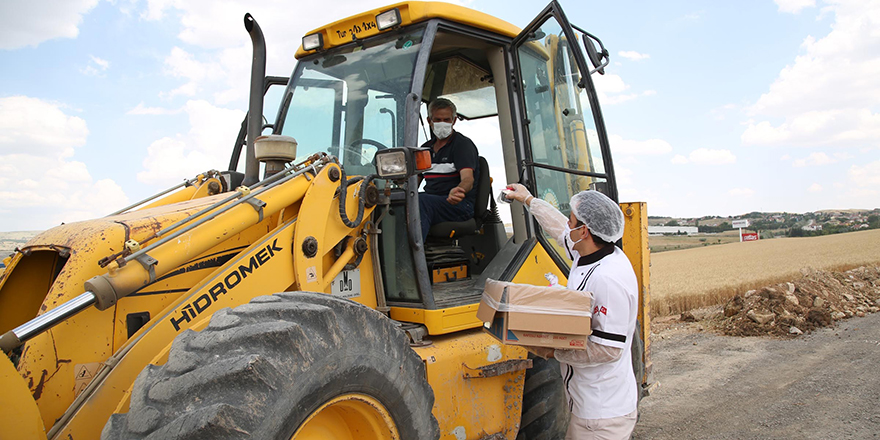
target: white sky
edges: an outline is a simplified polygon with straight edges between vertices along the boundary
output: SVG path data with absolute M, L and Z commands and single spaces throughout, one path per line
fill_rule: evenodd
M 600 37 L 613 56 L 606 75 L 596 79 L 612 149 L 622 201 L 647 201 L 650 215 L 686 216 L 737 215 L 752 211 L 802 212 L 823 209 L 880 208 L 880 2 L 855 0 L 792 0 L 729 2 L 580 2 L 561 0 L 570 21 Z M 0 4 L 0 231 L 35 230 L 106 214 L 210 168 L 224 169 L 247 103 L 251 51 L 241 17 L 250 11 L 262 26 L 268 43 L 269 74 L 288 76 L 295 64 L 293 55 L 303 35 L 314 28 L 386 2 L 342 0 L 304 5 L 285 1 L 132 0 L 43 0 Z M 542 3 L 511 0 L 470 0 L 463 4 L 524 27 L 540 10 Z M 456 126 L 482 146 L 493 143 L 491 121 Z

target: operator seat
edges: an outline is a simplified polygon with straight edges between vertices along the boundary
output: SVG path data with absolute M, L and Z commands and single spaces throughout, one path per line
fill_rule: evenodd
M 491 197 L 491 182 L 488 163 L 484 157 L 479 156 L 479 168 L 474 209 L 474 217 L 464 221 L 456 222 L 443 222 L 432 225 L 427 236 L 437 238 L 456 238 L 471 235 L 475 235 L 479 233 L 487 216 L 488 204 Z

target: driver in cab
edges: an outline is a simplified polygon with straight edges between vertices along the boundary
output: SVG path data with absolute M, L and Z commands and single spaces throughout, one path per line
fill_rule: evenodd
M 431 148 L 433 167 L 423 174 L 426 184 L 423 192 L 419 194 L 422 239 L 424 243 L 433 224 L 450 221 L 465 221 L 474 216 L 475 190 L 479 163 L 477 147 L 469 138 L 453 130 L 458 115 L 454 103 L 444 98 L 439 98 L 428 104 L 428 120 L 432 133 L 432 138 L 420 147 Z

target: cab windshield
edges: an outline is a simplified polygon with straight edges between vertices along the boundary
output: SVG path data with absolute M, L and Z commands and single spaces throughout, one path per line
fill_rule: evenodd
M 339 157 L 348 175 L 362 175 L 375 173 L 373 159 L 377 150 L 403 146 L 405 97 L 411 91 L 413 72 L 424 30 L 415 30 L 406 34 L 368 40 L 300 61 L 288 87 L 284 102 L 289 103 L 280 115 L 280 133 L 296 138 L 298 145 L 298 156 L 303 157 L 322 151 Z

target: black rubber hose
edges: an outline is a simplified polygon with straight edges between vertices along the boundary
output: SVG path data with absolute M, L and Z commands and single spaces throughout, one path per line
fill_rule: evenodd
M 346 174 L 344 169 L 340 167 L 341 172 L 339 202 L 339 213 L 342 220 L 345 225 L 350 228 L 355 228 L 359 226 L 363 219 L 365 205 L 366 189 L 373 179 L 373 175 L 362 177 L 357 177 L 347 180 Z M 356 219 L 353 221 L 350 220 L 346 212 L 346 203 L 347 189 L 348 185 L 355 183 L 363 179 L 362 188 L 360 192 L 358 204 L 358 213 Z
M 343 270 L 352 270 L 358 267 L 362 261 L 364 254 L 361 254 L 357 255 L 356 260 L 352 263 L 346 264 L 346 266 L 344 266 Z

